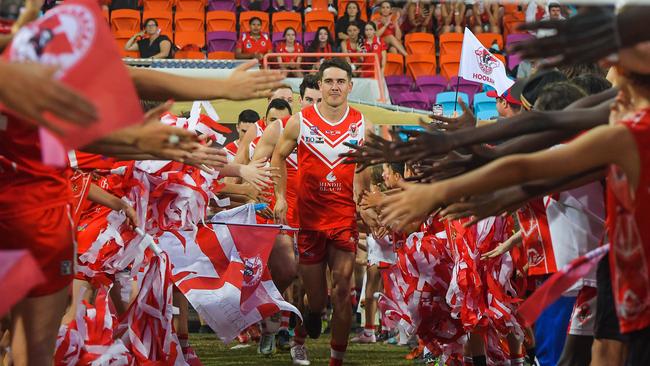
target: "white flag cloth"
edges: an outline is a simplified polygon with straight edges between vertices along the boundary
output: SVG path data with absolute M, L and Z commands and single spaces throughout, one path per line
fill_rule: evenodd
M 504 94 L 514 83 L 507 75 L 505 65 L 485 48 L 469 29 L 465 27 L 464 37 L 462 47 L 460 64 L 459 69 L 459 76 L 466 80 L 472 81 L 489 85 L 495 88 L 499 96 Z

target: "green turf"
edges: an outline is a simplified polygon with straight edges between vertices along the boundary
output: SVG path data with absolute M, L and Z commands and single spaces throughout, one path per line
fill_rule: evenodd
M 256 345 L 241 349 L 233 350 L 229 348 L 237 343 L 226 346 L 213 335 L 192 334 L 189 340 L 204 366 L 208 366 L 279 365 L 291 365 L 291 360 L 288 351 L 284 352 L 280 351 L 270 358 L 266 358 L 258 355 Z M 346 356 L 345 365 L 389 365 L 393 366 L 406 365 L 414 365 L 414 361 L 408 361 L 403 358 L 409 350 L 404 347 L 380 344 L 364 345 L 350 344 Z M 316 340 L 307 339 L 308 353 L 313 366 L 327 365 L 329 361 L 329 338 L 326 334 Z

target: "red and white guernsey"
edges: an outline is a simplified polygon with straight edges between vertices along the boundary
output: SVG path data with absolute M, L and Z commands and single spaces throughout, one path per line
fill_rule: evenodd
M 288 224 L 292 227 L 297 228 L 301 226 L 298 220 L 297 200 L 298 184 L 298 158 L 297 149 L 294 149 L 291 154 L 287 157 L 286 162 L 287 181 L 286 186 L 286 197 L 288 209 L 287 216 Z M 283 133 L 288 121 L 291 116 L 287 116 L 281 120 L 280 127 L 280 136 Z
M 224 149 L 227 155 L 228 162 L 233 162 L 237 153 L 239 146 L 239 142 L 240 141 L 236 140 L 224 146 Z
M 300 190 L 298 194 L 298 208 L 301 213 L 300 218 L 300 228 L 310 230 L 321 230 L 356 226 L 356 209 L 353 197 L 353 185 L 355 166 L 351 164 L 343 164 L 344 159 L 338 156 L 351 150 L 342 143 L 362 144 L 365 132 L 365 124 L 363 114 L 349 106 L 340 121 L 332 122 L 326 120 L 317 109 L 317 104 L 304 109 L 299 113 L 300 121 L 300 130 L 298 140 L 298 164 L 300 173 L 298 179 Z
M 631 191 L 626 175 L 616 166 L 611 166 L 607 181 L 607 225 L 612 251 L 610 259 L 613 289 L 621 332 L 626 333 L 642 329 L 650 326 L 650 109 L 646 109 L 630 119 L 622 122 L 634 137 L 640 160 L 640 172 L 638 185 L 635 191 Z

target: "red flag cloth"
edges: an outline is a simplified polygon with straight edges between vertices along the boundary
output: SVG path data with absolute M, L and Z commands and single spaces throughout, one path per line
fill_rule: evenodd
M 0 253 L 0 294 L 3 294 L 0 300 L 0 317 L 3 316 L 35 286 L 44 282 L 45 278 L 37 263 L 28 250 L 2 250 Z
M 598 262 L 609 250 L 609 244 L 605 245 L 591 251 L 585 255 L 577 258 L 553 275 L 526 300 L 518 309 L 519 314 L 527 325 L 533 324 L 543 310 L 558 299 L 564 292 L 596 266 Z
M 17 62 L 34 62 L 51 66 L 58 69 L 54 77 L 85 97 L 95 105 L 99 117 L 98 121 L 89 128 L 68 125 L 51 115 L 45 114 L 45 118 L 63 129 L 67 135 L 59 139 L 67 149 L 83 146 L 113 131 L 143 121 L 143 113 L 133 84 L 97 2 L 93 0 L 66 0 L 63 4 L 56 7 L 37 20 L 25 26 L 16 34 L 12 43 L 2 55 L 5 60 Z

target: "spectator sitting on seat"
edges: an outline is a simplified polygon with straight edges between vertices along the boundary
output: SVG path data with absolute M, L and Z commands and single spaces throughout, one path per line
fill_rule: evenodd
M 441 4 L 441 18 L 443 26 L 441 30 L 442 33 L 456 32 L 457 33 L 463 33 L 463 28 L 466 9 L 465 3 L 461 0 L 455 0 L 457 1 L 452 1 Z
M 409 1 L 406 7 L 406 18 L 402 26 L 402 30 L 404 34 L 419 32 L 428 33 L 433 33 L 433 5 L 431 0 L 409 0 Z
M 304 49 L 300 43 L 296 41 L 296 32 L 294 28 L 289 27 L 284 30 L 283 37 L 284 41 L 279 42 L 276 48 L 276 53 L 303 53 Z M 283 69 L 291 70 L 287 76 L 292 77 L 302 77 L 301 67 L 302 57 L 298 56 L 286 56 L 282 57 L 278 56 L 277 59 L 278 65 L 281 65 Z
M 125 44 L 124 49 L 128 51 L 138 51 L 140 58 L 162 59 L 169 58 L 172 44 L 168 37 L 160 34 L 161 30 L 158 26 L 157 20 L 150 18 L 145 20 L 144 25 L 144 30 L 132 36 Z
M 361 18 L 360 8 L 357 2 L 352 1 L 347 4 L 345 12 L 343 16 L 336 21 L 335 30 L 337 39 L 340 41 L 343 41 L 347 39 L 347 35 L 348 25 L 352 23 L 357 23 L 357 25 L 360 30 L 364 29 L 365 23 Z
M 278 10 L 282 10 L 283 7 L 286 11 L 294 11 L 295 9 L 299 9 L 301 6 L 302 0 L 278 0 L 277 1 Z M 291 7 L 292 1 L 293 1 L 293 7 Z
M 562 10 L 560 4 L 556 1 L 551 1 L 548 5 L 548 14 L 542 18 L 543 21 L 548 20 L 562 20 L 566 19 L 562 16 Z M 554 35 L 556 31 L 547 29 L 539 29 L 536 34 L 537 38 L 542 38 Z
M 472 6 L 472 17 L 473 31 L 475 34 L 485 32 L 483 31 L 500 34 L 501 33 L 499 25 L 501 22 L 500 8 L 498 2 L 489 2 L 485 0 L 476 0 Z
M 307 49 L 308 53 L 334 53 L 334 42 L 330 32 L 327 27 L 319 27 L 316 33 L 316 37 L 309 45 Z M 315 58 L 311 57 L 306 59 L 307 67 L 313 69 L 318 69 L 322 61 L 328 57 L 323 56 L 319 56 Z
M 399 24 L 399 17 L 393 16 L 393 12 L 391 4 L 388 0 L 381 3 L 380 14 L 381 16 L 379 20 L 375 22 L 377 27 L 377 35 L 386 43 L 389 48 L 388 51 L 392 53 L 399 53 L 406 57 L 407 53 L 401 41 L 402 37 L 402 33 Z
M 347 40 L 342 40 L 340 46 L 343 53 L 360 53 L 364 52 L 363 47 L 364 42 L 360 35 L 361 31 L 357 23 L 352 23 L 348 24 L 347 35 Z M 355 76 L 359 76 L 359 72 L 355 71 L 361 69 L 363 65 L 364 57 L 346 57 L 347 62 L 352 66 L 352 69 Z
M 371 22 L 366 24 L 364 34 L 365 32 L 365 40 L 363 48 L 364 48 L 366 53 L 375 53 L 379 57 L 379 61 L 381 73 L 383 76 L 385 68 L 387 57 L 387 48 L 385 43 L 376 34 L 376 25 Z M 363 70 L 371 70 L 373 69 L 372 65 L 364 65 Z M 364 72 L 362 76 L 367 77 L 374 77 L 374 75 L 371 75 Z M 365 62 L 370 62 L 367 57 Z
M 328 0 L 328 8 L 327 10 L 332 13 L 333 13 L 335 17 L 338 13 L 337 10 L 334 5 L 334 0 Z M 307 6 L 305 9 L 305 14 L 310 12 L 313 10 L 312 7 L 312 0 L 307 0 Z
M 272 48 L 272 44 L 271 41 L 266 33 L 262 33 L 262 22 L 260 18 L 256 17 L 252 17 L 249 21 L 250 31 L 249 33 L 242 33 L 235 50 L 235 59 L 253 59 L 261 60 L 265 54 L 271 52 Z

